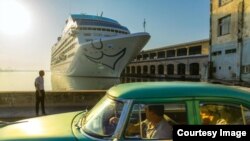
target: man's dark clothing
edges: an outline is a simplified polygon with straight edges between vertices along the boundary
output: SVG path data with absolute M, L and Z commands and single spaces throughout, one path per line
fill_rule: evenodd
M 44 102 L 45 96 L 45 91 L 44 90 L 40 90 L 40 96 L 38 90 L 36 90 L 36 115 L 40 114 L 39 113 L 39 104 L 41 103 L 42 114 L 45 114 Z

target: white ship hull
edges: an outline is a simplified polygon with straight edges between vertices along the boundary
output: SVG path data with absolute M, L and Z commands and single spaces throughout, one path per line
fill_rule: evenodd
M 75 54 L 71 60 L 51 67 L 53 72 L 57 72 L 64 73 L 69 76 L 76 76 L 99 77 L 120 77 L 123 70 L 130 61 L 138 54 L 148 41 L 151 36 L 147 33 L 137 33 L 133 34 L 128 34 L 119 36 L 102 38 L 102 39 L 91 42 L 82 43 L 79 44 Z

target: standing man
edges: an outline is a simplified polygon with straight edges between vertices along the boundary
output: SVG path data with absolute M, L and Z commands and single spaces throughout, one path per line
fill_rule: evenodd
M 45 114 L 44 101 L 45 97 L 44 84 L 44 80 L 43 76 L 45 75 L 45 72 L 42 70 L 39 71 L 39 75 L 35 80 L 36 96 L 36 116 L 40 115 L 39 114 L 39 104 L 41 103 L 42 114 L 45 115 L 46 113 Z

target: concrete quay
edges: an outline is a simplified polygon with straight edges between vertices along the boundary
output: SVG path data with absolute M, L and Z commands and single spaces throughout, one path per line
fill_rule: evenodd
M 89 109 L 93 106 L 105 95 L 106 91 L 104 90 L 82 90 L 80 91 L 50 91 L 46 92 L 45 97 L 45 107 L 46 113 L 47 115 L 74 111 Z M 0 92 L 0 121 L 9 121 L 27 118 L 35 117 L 35 92 L 27 91 L 18 92 L 14 91 L 16 92 Z M 41 107 L 39 110 L 41 115 Z

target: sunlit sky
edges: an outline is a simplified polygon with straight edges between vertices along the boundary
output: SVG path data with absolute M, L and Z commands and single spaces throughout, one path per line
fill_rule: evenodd
M 146 31 L 150 33 L 151 38 L 147 45 L 144 48 L 144 50 L 162 47 L 175 44 L 210 38 L 209 37 L 209 0 L 0 0 L 0 69 L 36 70 L 41 69 L 50 70 L 50 63 L 51 47 L 56 42 L 57 37 L 61 35 L 66 20 L 69 16 L 70 13 L 73 14 L 83 13 L 93 15 L 100 15 L 103 11 L 103 16 L 116 20 L 121 24 L 127 27 L 133 33 L 143 31 L 143 20 L 146 19 Z

